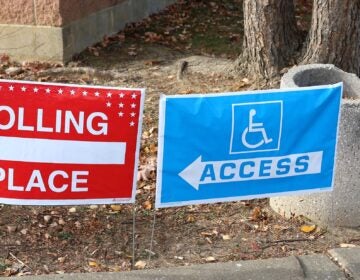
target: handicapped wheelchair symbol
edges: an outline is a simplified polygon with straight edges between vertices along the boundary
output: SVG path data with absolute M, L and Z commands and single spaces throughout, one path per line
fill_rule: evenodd
M 232 104 L 232 127 L 230 145 L 230 154 L 234 154 L 269 151 L 275 151 L 280 149 L 282 124 L 283 104 L 282 100 L 271 100 L 273 101 L 254 102 L 246 103 Z
M 255 109 L 251 109 L 249 113 L 249 126 L 244 129 L 246 130 L 243 131 L 241 139 L 244 146 L 250 149 L 255 149 L 265 144 L 271 143 L 273 140 L 272 138 L 268 138 L 267 135 L 266 131 L 263 125 L 264 124 L 260 122 L 256 123 L 254 122 L 254 118 L 256 114 L 256 110 Z M 248 133 L 259 133 L 259 131 L 262 135 L 262 139 L 258 142 L 259 143 L 253 144 L 248 143 L 246 137 Z

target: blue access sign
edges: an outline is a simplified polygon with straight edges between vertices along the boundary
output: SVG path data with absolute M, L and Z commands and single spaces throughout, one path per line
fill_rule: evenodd
M 160 100 L 159 146 L 156 208 L 165 207 L 238 200 L 283 195 L 331 190 L 333 185 L 334 168 L 342 88 L 342 83 L 336 85 L 302 88 L 261 91 L 199 95 L 164 96 Z

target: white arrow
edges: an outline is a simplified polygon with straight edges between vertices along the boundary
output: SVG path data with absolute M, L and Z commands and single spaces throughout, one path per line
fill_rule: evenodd
M 202 156 L 200 156 L 183 170 L 178 175 L 196 190 L 199 190 L 199 186 L 202 185 L 232 182 L 236 182 L 254 180 L 259 180 L 279 178 L 321 173 L 323 151 L 317 151 L 319 152 L 314 152 L 298 154 L 294 154 L 278 157 L 270 157 L 221 161 L 212 161 L 206 162 L 202 161 Z
M 204 169 L 206 163 L 202 162 L 202 158 L 200 155 L 198 158 L 189 165 L 182 171 L 179 174 L 179 176 L 194 188 L 194 189 L 199 190 L 200 179 Z

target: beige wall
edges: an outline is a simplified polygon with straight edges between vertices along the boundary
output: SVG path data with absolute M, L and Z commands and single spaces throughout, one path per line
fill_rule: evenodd
M 109 7 L 116 5 L 126 0 L 0 0 L 0 24 L 11 24 L 32 25 L 51 26 L 58 27 L 63 26 L 87 16 L 88 15 Z

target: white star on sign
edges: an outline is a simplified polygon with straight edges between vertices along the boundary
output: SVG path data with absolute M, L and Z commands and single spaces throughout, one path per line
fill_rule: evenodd
M 111 103 L 109 102 L 106 103 L 107 107 L 111 107 Z
M 120 112 L 118 113 L 119 117 L 123 117 L 124 113 L 122 112 Z
M 121 98 L 125 97 L 124 96 L 124 93 L 120 93 L 119 96 Z
M 40 90 L 36 87 L 33 89 L 34 93 L 38 93 L 38 90 Z
M 107 95 L 107 97 L 111 98 L 112 97 L 112 93 L 108 92 Z
M 70 93 L 71 95 L 75 95 L 75 90 L 71 90 Z
M 131 117 L 135 117 L 136 115 L 135 111 L 134 113 L 133 111 L 130 115 Z
M 83 91 L 82 95 L 83 93 L 83 96 L 87 96 L 88 92 L 87 91 Z
M 62 94 L 63 92 L 62 88 L 61 90 L 60 88 L 58 91 L 58 94 Z
M 137 96 L 134 92 L 132 95 L 132 99 L 136 99 Z
M 130 122 L 130 126 L 134 126 L 136 124 L 133 122 L 134 121 Z
M 14 86 L 11 85 L 9 88 L 10 91 L 13 91 L 14 90 Z
M 48 94 L 52 91 L 48 88 L 45 90 L 47 94 Z
M 119 108 L 123 108 L 124 106 L 124 104 L 123 103 L 119 103 L 118 107 L 119 105 Z
M 136 108 L 136 104 L 134 103 L 132 103 L 131 106 L 131 108 Z
M 26 91 L 26 87 L 24 85 L 22 88 L 21 86 L 21 91 L 24 92 Z
M 97 98 L 98 96 L 99 98 L 100 94 L 99 92 L 95 92 L 94 94 Z

